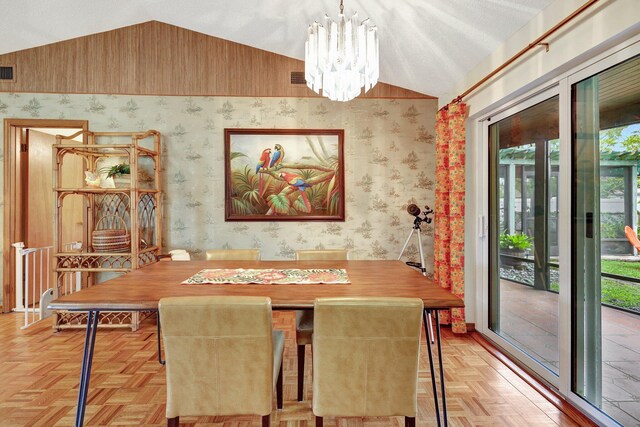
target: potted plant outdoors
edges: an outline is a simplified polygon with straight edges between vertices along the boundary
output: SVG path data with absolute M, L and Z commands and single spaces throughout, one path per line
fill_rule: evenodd
M 108 167 L 102 168 L 98 171 L 101 173 L 106 173 L 106 178 L 113 178 L 115 186 L 119 188 L 126 187 L 130 186 L 130 165 L 126 163 L 121 163 Z
M 516 258 L 524 258 L 527 252 L 532 246 L 531 238 L 528 235 L 519 233 L 513 234 L 502 233 L 499 237 L 499 244 L 501 257 L 500 258 L 501 266 L 510 266 L 519 269 L 524 269 L 526 263 Z

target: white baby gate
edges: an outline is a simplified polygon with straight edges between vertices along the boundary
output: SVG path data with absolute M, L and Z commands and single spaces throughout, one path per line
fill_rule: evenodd
M 57 287 L 53 286 L 53 278 L 51 272 L 51 254 L 52 246 L 36 248 L 25 248 L 23 242 L 11 244 L 16 250 L 15 278 L 16 290 L 15 311 L 25 313 L 23 329 L 51 315 L 51 311 L 47 309 L 48 304 L 58 296 Z M 80 272 L 64 274 L 60 291 L 65 295 L 81 289 L 81 277 Z M 66 250 L 76 249 L 80 243 L 75 242 L 64 245 Z M 35 300 L 39 295 L 39 300 Z

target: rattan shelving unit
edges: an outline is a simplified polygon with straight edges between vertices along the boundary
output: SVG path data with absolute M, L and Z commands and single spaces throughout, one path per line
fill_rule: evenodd
M 160 174 L 161 134 L 154 130 L 143 132 L 79 132 L 70 136 L 57 135 L 53 150 L 53 160 L 54 224 L 54 268 L 58 296 L 95 284 L 102 273 L 124 273 L 156 262 L 161 251 L 162 233 L 162 195 Z M 97 171 L 106 163 L 122 162 L 130 164 L 130 179 L 120 188 L 65 187 L 62 179 L 67 156 L 80 156 L 83 160 L 84 170 Z M 65 218 L 64 203 L 72 195 L 82 197 L 82 245 L 77 249 L 63 240 L 63 228 L 73 226 Z M 130 245 L 117 252 L 96 251 L 92 244 L 92 235 L 97 226 L 103 229 L 122 229 L 124 223 L 130 236 Z M 100 324 L 116 327 L 130 327 L 136 331 L 141 318 L 138 312 L 101 312 Z M 85 313 L 56 312 L 55 329 L 82 327 L 87 323 Z M 81 135 L 83 142 L 75 142 Z

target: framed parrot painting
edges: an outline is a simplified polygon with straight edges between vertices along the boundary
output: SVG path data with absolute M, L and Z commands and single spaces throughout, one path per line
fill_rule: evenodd
M 344 130 L 276 129 L 225 129 L 225 221 L 306 221 L 310 220 L 333 221 L 345 221 L 344 169 L 343 158 Z

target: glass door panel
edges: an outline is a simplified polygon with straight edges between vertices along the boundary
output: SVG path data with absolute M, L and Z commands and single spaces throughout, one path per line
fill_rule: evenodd
M 557 226 L 558 210 L 559 98 L 555 96 L 503 118 L 489 126 L 490 156 L 489 200 L 490 212 L 490 263 L 489 328 L 494 332 L 557 376 L 559 367 L 558 334 Z
M 572 85 L 572 278 L 572 391 L 623 425 L 640 425 L 640 300 L 640 260 L 635 249 L 625 237 L 625 226 L 629 226 L 634 234 L 638 232 L 638 164 L 640 160 L 640 57 L 635 57 Z

